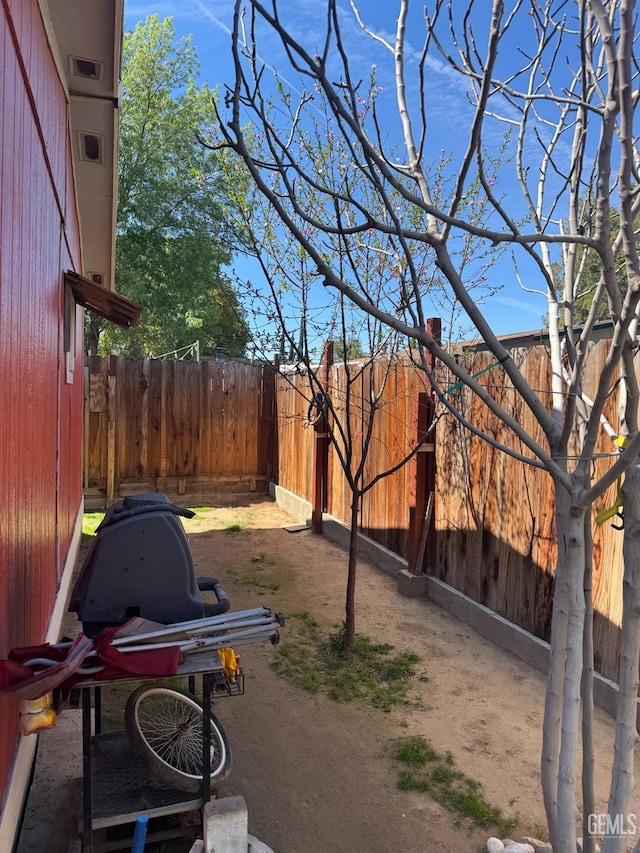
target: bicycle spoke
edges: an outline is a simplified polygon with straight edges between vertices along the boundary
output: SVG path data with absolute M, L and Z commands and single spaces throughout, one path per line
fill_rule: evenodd
M 202 778 L 202 709 L 197 705 L 191 704 L 194 700 L 182 694 L 160 688 L 142 695 L 137 707 L 137 720 L 140 733 L 151 750 L 168 766 L 181 774 L 196 779 Z M 226 747 L 220 739 L 217 729 L 212 722 L 211 729 L 210 763 L 212 776 L 225 769 L 226 757 Z

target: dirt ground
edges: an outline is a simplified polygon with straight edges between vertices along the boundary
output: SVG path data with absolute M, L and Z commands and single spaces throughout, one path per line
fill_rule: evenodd
M 410 651 L 420 656 L 408 703 L 387 713 L 365 706 L 336 704 L 326 696 L 306 693 L 276 675 L 269 665 L 277 651 L 267 643 L 239 647 L 246 688 L 243 696 L 216 699 L 214 710 L 229 736 L 234 765 L 230 776 L 218 787 L 218 796 L 243 795 L 248 805 L 250 833 L 279 853 L 481 853 L 492 830 L 473 828 L 423 794 L 397 790 L 398 770 L 389 753 L 397 739 L 420 734 L 440 752 L 451 751 L 459 770 L 482 784 L 487 801 L 518 821 L 511 837 L 544 834 L 544 814 L 538 777 L 545 677 L 493 645 L 425 599 L 408 599 L 398 594 L 395 580 L 362 560 L 357 581 L 357 631 L 377 643 L 392 644 L 395 653 Z M 327 632 L 343 621 L 347 552 L 307 529 L 291 533 L 285 529 L 300 522 L 267 498 L 240 506 L 203 510 L 185 524 L 198 575 L 220 577 L 235 611 L 264 605 L 290 616 L 307 610 Z M 64 712 L 56 728 L 43 734 L 19 852 L 44 849 L 64 853 L 79 813 L 80 742 L 78 712 Z M 595 731 L 598 811 L 605 811 L 613 736 L 612 719 L 597 710 Z M 287 639 L 287 625 L 281 631 L 283 644 Z M 76 779 L 75 795 L 69 783 Z
M 408 853 L 415 851 L 482 851 L 491 832 L 470 827 L 423 794 L 396 790 L 397 770 L 388 752 L 396 739 L 418 734 L 427 738 L 439 752 L 451 751 L 460 770 L 482 784 L 487 800 L 518 820 L 512 836 L 542 835 L 545 822 L 539 780 L 539 760 L 545 681 L 543 675 L 496 647 L 425 599 L 408 599 L 398 594 L 395 581 L 366 562 L 360 563 L 357 587 L 357 630 L 375 642 L 390 643 L 396 652 L 413 651 L 420 655 L 419 675 L 411 689 L 410 704 L 385 713 L 371 708 L 337 704 L 325 696 L 313 696 L 294 687 L 273 673 L 268 663 L 276 652 L 269 644 L 245 646 L 240 650 L 247 688 L 244 696 L 218 700 L 215 709 L 231 740 L 235 768 L 219 791 L 220 796 L 240 794 L 248 801 L 250 832 L 278 853 Z M 333 629 L 343 620 L 346 571 L 346 551 L 309 531 L 289 532 L 284 528 L 299 522 L 269 500 L 231 508 L 216 508 L 185 524 L 199 575 L 217 575 L 223 582 L 234 610 L 266 605 L 285 614 L 308 611 L 322 626 Z M 610 717 L 597 711 L 596 744 L 600 766 L 596 789 L 602 811 L 606 802 L 613 728 Z

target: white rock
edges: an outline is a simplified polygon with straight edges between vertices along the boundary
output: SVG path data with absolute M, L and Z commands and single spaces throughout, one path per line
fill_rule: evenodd
M 515 842 L 513 842 L 504 848 L 504 853 L 534 853 L 534 848 L 530 844 L 526 844 Z
M 495 837 L 490 837 L 487 842 L 487 853 L 503 853 L 504 849 L 504 845 L 502 841 Z

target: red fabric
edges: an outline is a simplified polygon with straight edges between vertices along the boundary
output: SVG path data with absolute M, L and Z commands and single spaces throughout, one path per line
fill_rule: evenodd
M 113 626 L 102 630 L 95 638 L 95 645 L 97 654 L 106 665 L 105 669 L 101 672 L 95 674 L 94 679 L 102 681 L 122 677 L 126 675 L 137 675 L 142 677 L 165 676 L 171 676 L 176 674 L 180 660 L 180 650 L 178 646 L 160 649 L 151 648 L 147 651 L 132 652 L 124 653 L 112 645 L 113 638 L 125 626 Z
M 19 698 L 31 700 L 36 699 L 59 687 L 65 682 L 72 679 L 86 657 L 93 648 L 93 642 L 80 633 L 69 649 L 54 649 L 47 645 L 17 648 L 10 651 L 8 660 L 0 660 L 0 692 L 9 694 Z M 21 662 L 36 657 L 42 657 L 59 662 L 41 671 L 35 671 Z
M 176 675 L 180 659 L 180 650 L 178 646 L 160 649 L 151 648 L 147 651 L 124 653 L 112 645 L 113 637 L 127 626 L 114 626 L 104 629 L 98 634 L 94 641 L 82 634 L 78 635 L 69 648 L 57 649 L 47 644 L 11 649 L 8 660 L 0 660 L 0 693 L 6 693 L 24 699 L 36 699 L 53 690 L 60 688 L 63 696 L 67 696 L 73 686 L 79 682 L 116 680 L 133 676 L 148 677 Z M 94 658 L 86 663 L 93 665 L 104 663 L 105 667 L 102 671 L 91 676 L 85 676 L 78 671 L 87 656 L 95 648 L 99 661 Z M 36 663 L 33 668 L 23 663 L 34 658 L 43 658 L 57 662 L 41 671 Z
M 33 672 L 27 667 L 20 663 L 10 660 L 0 660 L 0 692 L 11 692 L 4 689 L 28 680 L 33 676 Z
M 73 648 L 73 645 L 67 648 L 56 648 L 48 644 L 38 645 L 11 649 L 7 657 L 12 661 L 23 662 L 32 658 L 40 657 L 56 661 L 64 661 L 68 656 Z

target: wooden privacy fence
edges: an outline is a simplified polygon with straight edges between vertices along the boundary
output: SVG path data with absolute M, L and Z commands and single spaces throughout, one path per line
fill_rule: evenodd
M 527 466 L 472 435 L 449 413 L 439 419 L 435 434 L 435 492 L 433 530 L 427 542 L 422 568 L 473 599 L 537 636 L 549 641 L 556 547 L 554 523 L 554 485 L 547 472 Z M 380 389 L 384 374 L 389 373 L 375 421 L 366 477 L 395 465 L 417 437 L 418 393 L 427 391 L 424 374 L 409 362 L 396 361 L 389 371 L 387 361 L 364 368 L 361 386 L 365 400 L 371 384 Z M 617 680 L 622 602 L 622 534 L 608 525 L 594 526 L 594 634 L 596 667 L 603 675 Z M 276 392 L 278 464 L 277 483 L 306 500 L 312 502 L 314 431 L 306 426 L 308 383 L 304 377 L 278 378 Z M 421 483 L 415 483 L 416 460 L 376 485 L 364 498 L 359 526 L 362 533 L 403 557 L 408 557 L 410 508 Z M 461 350 L 459 358 L 510 414 L 546 447 L 544 436 L 492 354 Z M 529 455 L 518 439 L 474 396 L 441 371 L 441 388 L 472 424 L 518 452 Z M 550 406 L 550 362 L 544 345 L 511 348 L 511 356 L 544 403 Z M 325 504 L 329 513 L 347 524 L 349 519 L 350 495 L 334 449 L 330 447 Z M 592 395 L 609 346 L 604 339 L 590 348 L 585 375 L 584 392 Z M 328 386 L 336 407 L 344 409 L 345 366 L 336 364 L 330 369 Z M 610 460 L 598 458 L 599 453 L 617 453 L 610 440 L 602 430 L 593 464 L 594 479 Z M 353 404 L 349 422 L 354 435 L 364 427 L 366 404 Z M 595 507 L 597 512 L 613 503 L 616 489 L 614 485 Z M 616 400 L 608 402 L 606 415 L 617 431 Z
M 353 436 L 354 463 L 358 461 L 359 446 L 366 426 L 366 407 L 358 399 L 358 391 L 366 398 L 368 388 L 385 388 L 379 409 L 374 419 L 370 451 L 365 462 L 364 481 L 369 481 L 377 472 L 391 468 L 400 463 L 416 439 L 417 396 L 427 388 L 425 374 L 412 365 L 396 360 L 392 363 L 381 360 L 366 365 L 360 374 L 350 407 L 349 426 Z M 307 419 L 308 401 L 311 394 L 306 376 L 277 377 L 276 394 L 278 464 L 278 484 L 308 501 L 313 502 L 313 466 L 315 434 Z M 415 479 L 415 459 L 389 477 L 382 480 L 364 497 L 360 521 L 361 531 L 394 552 L 407 557 L 410 499 Z M 336 518 L 348 523 L 351 501 L 351 494 L 336 452 L 330 448 L 325 509 Z M 334 365 L 329 369 L 328 386 L 335 408 L 345 419 L 347 387 L 344 365 Z
M 173 362 L 90 357 L 86 366 L 84 471 L 86 506 L 97 506 L 136 492 L 163 491 L 187 506 L 221 501 L 224 495 L 267 490 L 269 479 L 313 504 L 318 492 L 314 474 L 314 448 L 320 434 L 308 423 L 310 388 L 306 376 L 276 374 L 270 366 L 234 362 Z M 425 570 L 540 638 L 549 639 L 556 553 L 553 482 L 546 472 L 522 464 L 469 433 L 451 414 L 444 413 L 437 423 L 430 466 L 421 465 L 417 457 L 366 493 L 359 518 L 359 531 L 405 558 L 423 521 L 426 489 L 434 492 L 432 526 L 418 571 Z M 424 374 L 406 359 L 383 360 L 363 366 L 349 396 L 344 364 L 327 367 L 327 386 L 335 408 L 352 432 L 354 458 L 358 459 L 371 390 L 384 388 L 374 422 L 364 480 L 397 464 L 418 437 L 419 401 L 430 395 Z M 617 679 L 622 605 L 622 535 L 608 524 L 594 529 L 594 637 L 596 669 L 608 678 Z M 461 348 L 458 357 L 504 408 L 544 446 L 544 436 L 506 377 L 503 367 L 490 354 Z M 441 371 L 438 378 L 445 395 L 478 428 L 525 456 L 519 440 L 474 396 Z M 551 405 L 549 359 L 545 346 L 519 343 L 510 348 L 511 357 L 545 404 Z M 333 445 L 326 458 L 321 508 L 347 524 L 349 520 L 350 492 Z M 583 391 L 592 396 L 609 346 L 603 339 L 589 348 Z M 594 479 L 610 461 L 597 455 L 617 453 L 603 430 L 593 460 Z M 619 428 L 613 396 L 605 411 L 615 431 Z M 596 512 L 614 503 L 615 484 L 595 507 Z M 419 478 L 435 466 L 435 480 L 428 486 Z
M 274 371 L 270 366 L 239 361 L 208 361 L 194 362 L 107 358 L 88 357 L 85 369 L 84 485 L 86 506 L 102 506 L 124 496 L 152 491 L 161 491 L 192 505 L 209 502 L 226 494 L 267 491 L 272 472 L 274 432 Z

